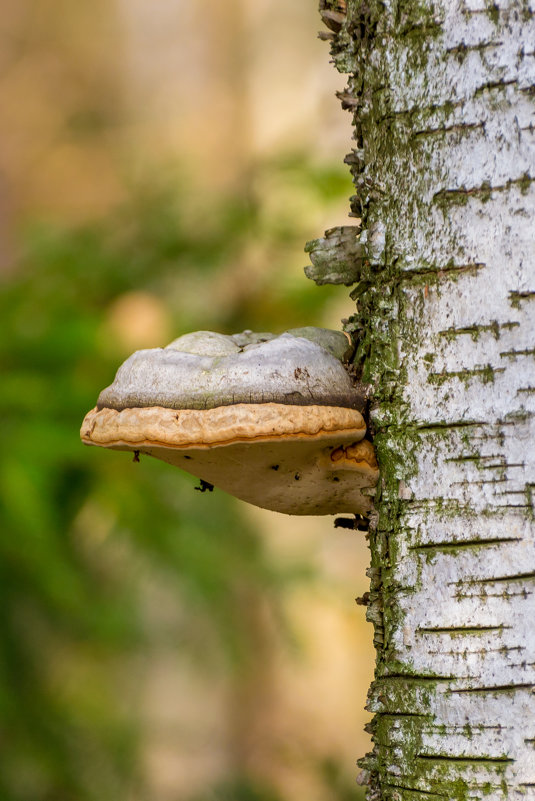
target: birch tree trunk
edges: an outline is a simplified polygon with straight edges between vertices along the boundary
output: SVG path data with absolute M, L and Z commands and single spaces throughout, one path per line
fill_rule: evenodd
M 535 440 L 535 119 L 535 0 L 366 0 L 322 0 L 336 67 L 351 76 L 341 103 L 354 112 L 355 148 L 348 158 L 357 188 L 351 209 L 359 225 L 336 230 L 311 245 L 313 266 L 307 271 L 317 282 L 355 283 L 356 314 L 345 325 L 358 339 L 356 371 L 373 389 L 371 417 L 383 477 L 370 536 L 372 559 L 368 617 L 375 623 L 376 677 L 369 693 L 374 749 L 362 762 L 369 799 L 441 801 L 445 799 L 535 799 L 535 553 L 534 538 Z

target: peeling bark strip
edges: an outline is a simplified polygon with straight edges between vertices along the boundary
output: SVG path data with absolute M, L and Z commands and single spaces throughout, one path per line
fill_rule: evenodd
M 350 287 L 359 280 L 361 260 L 364 252 L 364 247 L 360 242 L 361 229 L 356 226 L 343 226 L 326 230 L 325 237 L 307 242 L 304 252 L 308 252 L 313 266 L 305 267 L 305 274 L 319 285 L 328 284 L 344 284 Z
M 362 762 L 370 800 L 407 801 L 455 799 L 535 799 L 535 419 L 535 108 L 535 0 L 347 0 L 347 10 L 332 0 L 321 0 L 322 12 L 329 12 L 331 50 L 338 70 L 351 74 L 341 102 L 354 113 L 355 148 L 348 158 L 356 188 L 351 215 L 361 218 L 363 254 L 355 268 L 357 310 L 346 327 L 357 336 L 356 371 L 374 387 L 376 406 L 373 417 L 382 476 L 382 494 L 375 500 L 379 518 L 371 532 L 372 561 L 368 616 L 374 623 L 377 652 L 376 677 L 369 694 L 374 750 Z

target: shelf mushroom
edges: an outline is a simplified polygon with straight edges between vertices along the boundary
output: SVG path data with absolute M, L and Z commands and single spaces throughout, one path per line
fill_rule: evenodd
M 343 363 L 352 355 L 348 337 L 343 333 L 313 327 L 289 330 L 281 335 L 247 332 L 230 336 L 204 331 L 183 335 L 166 347 L 137 351 L 119 369 L 113 383 L 100 394 L 96 407 L 85 416 L 80 435 L 84 444 L 151 455 L 181 468 L 203 480 L 257 506 L 288 514 L 315 515 L 343 512 L 366 514 L 371 510 L 371 496 L 379 475 L 372 442 L 364 438 L 367 430 L 361 412 L 364 404 Z

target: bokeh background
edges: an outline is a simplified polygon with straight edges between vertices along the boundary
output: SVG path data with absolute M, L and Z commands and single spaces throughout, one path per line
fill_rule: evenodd
M 315 36 L 320 26 L 315 0 L 76 0 L 3 0 L 0 20 L 0 331 L 2 447 L 0 461 L 0 798 L 4 801 L 296 801 L 347 801 L 363 797 L 355 784 L 355 760 L 367 750 L 365 698 L 372 671 L 371 631 L 353 597 L 366 591 L 367 549 L 362 535 L 333 527 L 333 518 L 290 518 L 249 507 L 220 493 L 195 492 L 196 481 L 154 460 L 133 464 L 127 455 L 83 448 L 77 439 L 81 418 L 133 349 L 161 345 L 192 329 L 279 331 L 307 324 L 336 327 L 352 308 L 343 288 L 317 288 L 303 276 L 304 244 L 330 226 L 346 224 L 351 182 L 342 159 L 350 147 L 351 127 L 334 94 L 344 83 L 329 63 L 328 47 Z

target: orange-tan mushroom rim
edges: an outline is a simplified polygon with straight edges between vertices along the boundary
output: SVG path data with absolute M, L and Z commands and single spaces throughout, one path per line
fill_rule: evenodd
M 373 445 L 365 439 L 366 425 L 358 406 L 362 401 L 342 363 L 349 349 L 346 336 L 322 329 L 299 329 L 299 334 L 288 332 L 280 336 L 246 333 L 229 337 L 206 331 L 184 336 L 164 349 L 137 352 L 121 367 L 113 384 L 101 393 L 97 407 L 85 415 L 80 434 L 85 444 L 155 456 L 258 506 L 291 514 L 326 514 L 344 511 L 367 514 L 378 475 Z M 330 346 L 323 348 L 318 337 Z
M 240 404 L 205 410 L 175 410 L 162 407 L 130 408 L 119 410 L 104 408 L 91 410 L 85 417 L 81 430 L 81 439 L 85 444 L 109 447 L 120 444 L 127 446 L 159 446 L 173 448 L 204 447 L 215 447 L 240 442 L 286 439 L 327 439 L 338 438 L 357 441 L 365 437 L 366 427 L 362 415 L 356 410 L 339 407 L 317 406 L 301 406 L 267 403 L 263 404 Z

